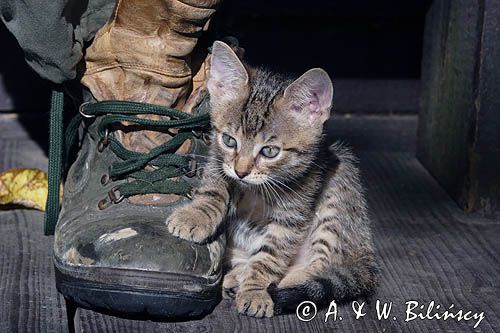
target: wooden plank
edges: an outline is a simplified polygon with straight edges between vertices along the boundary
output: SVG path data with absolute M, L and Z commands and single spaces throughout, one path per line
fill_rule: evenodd
M 473 149 L 470 155 L 471 162 L 471 183 L 469 191 L 469 209 L 473 210 L 477 207 L 484 215 L 500 217 L 500 177 L 498 171 L 500 164 L 500 46 L 500 1 L 485 1 L 482 36 L 482 44 L 480 52 L 480 61 L 478 94 L 475 103 L 477 110 L 475 139 Z
M 428 13 L 424 41 L 424 55 L 422 63 L 422 104 L 418 134 L 418 158 L 466 212 L 473 212 L 486 217 L 500 217 L 500 178 L 497 171 L 500 159 L 500 118 L 497 113 L 500 107 L 498 82 L 500 78 L 500 42 L 498 38 L 500 4 L 494 1 L 436 0 L 432 5 Z
M 52 249 L 53 237 L 43 237 L 43 213 L 27 210 L 19 210 L 6 211 L 0 207 L 0 300 L 0 332 L 61 332 L 64 328 L 64 312 L 61 298 L 56 291 L 52 261 Z M 2 115 L 0 119 L 0 171 L 16 167 L 24 167 L 46 169 L 47 159 L 38 145 L 29 137 L 24 129 L 14 117 Z

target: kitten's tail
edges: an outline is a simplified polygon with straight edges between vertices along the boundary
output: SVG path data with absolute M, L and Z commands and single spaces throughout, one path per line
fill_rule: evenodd
M 364 262 L 357 261 L 356 265 L 348 267 L 340 267 L 332 268 L 322 276 L 314 278 L 296 286 L 284 288 L 278 288 L 275 283 L 269 286 L 268 291 L 274 303 L 274 313 L 278 314 L 291 313 L 296 311 L 298 305 L 304 301 L 312 301 L 320 309 L 329 305 L 331 301 L 341 304 L 353 300 L 370 296 L 373 292 L 377 284 L 378 268 L 372 259 L 365 258 Z

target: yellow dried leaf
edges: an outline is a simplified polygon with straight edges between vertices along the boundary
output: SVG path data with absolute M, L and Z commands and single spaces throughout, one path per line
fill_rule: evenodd
M 21 205 L 25 207 L 44 211 L 46 203 L 48 190 L 48 180 L 46 172 L 36 169 L 12 169 L 0 174 L 0 204 L 12 204 Z

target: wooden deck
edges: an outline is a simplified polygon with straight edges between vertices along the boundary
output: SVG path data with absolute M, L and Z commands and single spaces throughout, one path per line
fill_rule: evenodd
M 280 316 L 270 319 L 255 319 L 238 315 L 230 302 L 224 301 L 209 315 L 198 321 L 172 323 L 130 320 L 108 316 L 86 310 L 78 312 L 82 332 L 317 332 L 338 330 L 356 332 L 469 332 L 477 320 L 413 320 L 405 323 L 405 302 L 413 300 L 425 305 L 424 314 L 430 301 L 440 304 L 439 314 L 454 304 L 453 312 L 460 310 L 484 313 L 485 318 L 476 330 L 482 332 L 500 332 L 500 221 L 482 220 L 465 216 L 413 156 L 411 137 L 407 143 L 409 152 L 386 148 L 391 141 L 400 146 L 406 137 L 395 133 L 390 141 L 384 141 L 378 130 L 366 123 L 356 129 L 368 128 L 367 133 L 375 133 L 379 143 L 387 146 L 381 153 L 368 148 L 358 151 L 372 217 L 376 247 L 381 268 L 380 286 L 374 298 L 363 309 L 368 315 L 356 320 L 350 305 L 340 307 L 337 322 L 332 315 L 325 324 L 325 311 L 320 311 L 314 319 L 308 322 L 300 322 L 295 315 Z M 0 211 L 0 332 L 63 332 L 67 331 L 64 302 L 55 289 L 51 253 L 52 237 L 43 236 L 43 214 L 35 211 L 16 209 Z M 44 133 L 44 120 L 0 114 L 0 170 L 16 167 L 34 167 L 46 169 L 47 160 L 43 150 L 32 137 L 34 133 Z M 376 146 L 373 140 L 350 133 L 348 128 L 338 128 L 337 135 L 353 141 L 354 146 Z M 375 308 L 377 298 L 383 302 L 393 302 L 391 314 L 387 320 L 377 320 Z M 406 131 L 414 126 L 406 117 L 405 127 L 391 126 L 393 131 Z M 352 126 L 354 119 L 345 122 Z M 39 129 L 28 132 L 24 128 Z

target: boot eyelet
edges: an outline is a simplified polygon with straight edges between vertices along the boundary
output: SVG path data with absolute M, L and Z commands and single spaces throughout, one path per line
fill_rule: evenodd
M 100 181 L 102 185 L 107 185 L 109 183 L 110 179 L 109 175 L 107 174 L 103 174 L 100 180 Z
M 107 128 L 105 131 L 104 137 L 99 141 L 97 148 L 99 152 L 103 152 L 104 150 L 107 146 L 109 142 L 108 139 L 109 132 Z
M 105 199 L 101 199 L 98 203 L 98 206 L 99 210 L 103 210 L 108 207 L 111 203 L 107 198 L 103 198 Z
M 98 202 L 98 207 L 100 210 L 104 210 L 112 204 L 117 204 L 121 202 L 125 197 L 120 193 L 119 188 L 120 187 L 116 186 L 110 190 L 107 194 L 109 195 Z
M 207 145 L 210 145 L 211 143 L 211 138 L 209 133 L 204 133 L 202 134 L 202 138 L 203 142 Z
M 99 142 L 97 148 L 97 149 L 101 154 L 104 151 L 105 147 L 105 146 L 102 140 L 100 141 Z
M 85 102 L 80 105 L 78 110 L 82 117 L 87 118 L 95 118 L 96 116 L 94 115 L 86 114 L 84 111 L 87 105 L 91 103 L 89 102 Z
M 196 160 L 192 159 L 190 162 L 189 170 L 185 173 L 185 176 L 191 178 L 195 176 L 196 176 L 197 172 L 197 164 Z
M 120 193 L 119 188 L 118 186 L 115 186 L 108 192 L 108 196 L 112 203 L 115 204 L 116 204 L 122 201 L 125 197 Z

